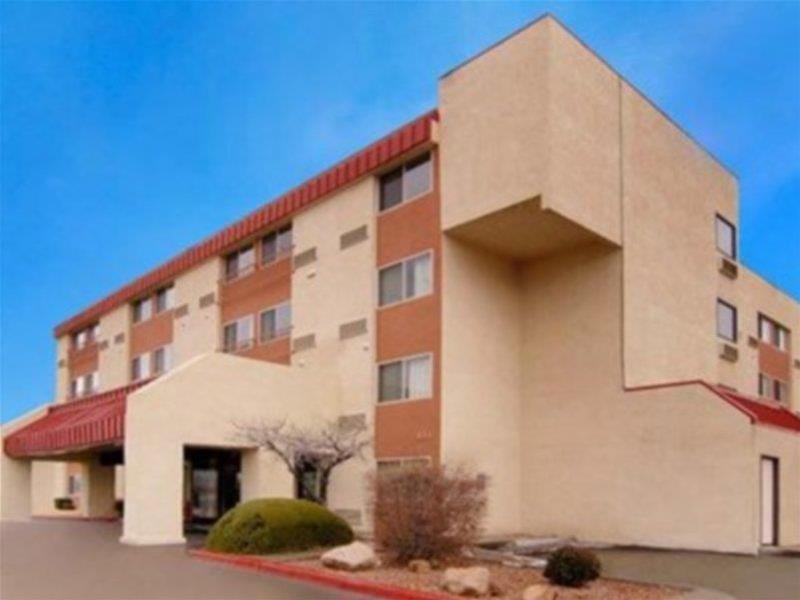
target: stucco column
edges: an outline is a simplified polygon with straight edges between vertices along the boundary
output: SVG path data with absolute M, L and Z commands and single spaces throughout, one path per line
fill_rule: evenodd
M 242 459 L 241 470 L 241 503 L 249 500 L 267 497 L 294 497 L 294 479 L 284 464 L 273 455 L 264 450 L 258 449 L 244 450 L 241 455 Z
M 145 440 L 131 428 L 126 436 L 125 458 L 123 535 L 120 541 L 127 544 L 138 545 L 181 544 L 186 541 L 183 534 L 183 446 L 178 443 L 166 443 L 154 435 Z
M 96 458 L 87 464 L 86 490 L 84 496 L 86 503 L 84 514 L 88 517 L 112 517 L 116 515 L 114 489 L 114 466 L 101 466 Z
M 13 459 L 8 456 L 0 449 L 1 460 L 0 465 L 0 520 L 29 520 L 32 512 L 32 500 L 31 493 L 32 485 L 31 474 L 32 468 L 30 459 Z

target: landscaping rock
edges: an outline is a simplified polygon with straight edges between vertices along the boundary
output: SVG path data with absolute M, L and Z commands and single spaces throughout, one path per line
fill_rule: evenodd
M 427 560 L 423 559 L 415 559 L 408 562 L 408 569 L 413 572 L 418 573 L 426 573 L 431 571 L 432 567 L 431 563 Z
M 323 565 L 330 568 L 350 571 L 354 571 L 370 569 L 379 565 L 379 561 L 372 548 L 366 544 L 357 541 L 352 543 L 334 548 L 324 553 L 320 559 Z
M 474 597 L 486 596 L 490 590 L 490 574 L 488 569 L 484 567 L 470 567 L 468 568 L 449 568 L 445 570 L 441 586 L 445 590 L 451 593 L 458 595 Z
M 536 584 L 526 588 L 523 592 L 522 600 L 556 600 L 557 596 L 557 592 L 552 586 L 544 584 Z

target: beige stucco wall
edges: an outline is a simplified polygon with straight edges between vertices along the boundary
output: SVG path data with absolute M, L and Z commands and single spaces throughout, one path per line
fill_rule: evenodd
M 519 532 L 522 499 L 521 492 L 521 471 L 526 467 L 521 461 L 520 421 L 523 413 L 521 359 L 521 283 L 515 265 L 446 237 L 443 242 L 442 389 L 442 454 L 444 463 L 453 466 L 461 464 L 489 477 L 489 500 L 486 528 L 490 533 Z
M 621 384 L 621 252 L 601 246 L 590 246 L 530 263 L 524 270 L 524 372 L 525 408 L 522 429 L 523 451 L 523 522 L 525 530 L 535 534 L 575 535 L 579 538 L 655 546 L 749 552 L 756 550 L 753 511 L 753 430 L 747 418 L 703 387 L 693 386 L 624 393 Z
M 375 321 L 376 275 L 375 262 L 376 244 L 375 221 L 376 184 L 374 178 L 367 178 L 298 215 L 293 222 L 293 239 L 297 253 L 316 247 L 317 261 L 294 270 L 292 277 L 292 338 L 314 333 L 316 342 L 315 348 L 292 353 L 292 367 L 302 371 L 321 367 L 334 372 L 340 392 L 339 413 L 343 415 L 363 414 L 371 431 L 373 426 L 375 398 Z M 342 467 L 342 476 L 331 482 L 331 508 L 336 510 L 359 511 L 362 524 L 367 518 L 363 480 L 373 465 L 372 460 L 348 463 Z M 339 334 L 340 325 L 362 319 L 367 319 L 367 333 L 341 341 Z M 340 249 L 340 235 L 365 225 L 369 234 L 366 240 L 344 249 Z
M 70 388 L 68 361 L 68 353 L 70 345 L 70 336 L 62 336 L 56 339 L 56 364 L 54 398 L 55 402 L 63 402 L 67 400 Z
M 336 416 L 339 402 L 338 387 L 335 376 L 315 368 L 301 369 L 212 352 L 195 358 L 129 396 L 126 417 L 125 515 L 122 541 L 134 544 L 178 543 L 183 540 L 182 525 L 183 446 L 201 446 L 243 448 L 243 443 L 235 436 L 235 423 L 282 419 L 301 425 L 317 425 Z M 291 479 L 280 464 L 268 455 L 247 450 L 243 462 L 243 499 L 259 496 L 284 495 L 291 491 Z M 330 503 L 334 509 L 341 503 L 332 487 Z M 333 472 L 334 482 L 342 474 Z
M 30 518 L 32 513 L 32 468 L 31 461 L 10 458 L 4 451 L 0 451 L 0 520 L 26 520 Z M 46 407 L 39 407 L 3 425 L 0 431 L 2 439 L 44 415 Z
M 98 367 L 100 379 L 100 390 L 105 391 L 123 386 L 130 382 L 130 357 L 129 352 L 130 342 L 129 338 L 131 314 L 130 307 L 126 304 L 103 315 L 100 320 L 100 340 L 106 344 L 105 349 L 99 350 L 98 359 Z M 125 336 L 121 343 L 116 343 L 115 338 L 119 335 Z
M 174 367 L 198 355 L 218 349 L 220 345 L 220 324 L 219 295 L 220 261 L 215 258 L 207 261 L 188 272 L 179 276 L 175 282 L 176 307 L 186 304 L 188 308 L 188 314 L 174 320 L 173 328 L 173 355 Z M 203 308 L 199 304 L 200 298 L 211 293 L 215 294 L 215 302 Z
M 546 17 L 444 76 L 439 87 L 441 121 L 442 207 L 443 226 L 445 231 L 479 217 L 541 195 L 542 207 L 559 213 L 600 236 L 618 244 L 621 236 L 619 158 L 619 85 L 617 76 L 552 18 Z
M 718 358 L 715 317 L 717 290 L 723 277 L 718 271 L 718 255 L 715 243 L 715 214 L 719 213 L 736 223 L 737 187 L 736 180 L 628 84 L 622 83 L 624 216 L 624 292 L 625 366 L 626 384 L 631 386 L 699 378 L 716 382 Z
M 796 546 L 800 544 L 800 434 L 790 433 L 779 429 L 768 427 L 759 427 L 756 432 L 755 443 L 757 455 L 774 457 L 779 459 L 779 546 Z M 759 468 L 756 464 L 753 468 L 755 472 L 753 479 L 756 499 L 760 498 L 760 477 Z M 757 500 L 754 511 L 758 516 L 760 508 Z

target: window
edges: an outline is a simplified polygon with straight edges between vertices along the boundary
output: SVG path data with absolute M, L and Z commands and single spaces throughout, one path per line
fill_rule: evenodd
M 93 394 L 98 392 L 100 385 L 99 372 L 95 371 L 85 376 L 85 382 L 84 386 L 86 394 Z
M 432 393 L 432 373 L 431 364 L 432 360 L 429 355 L 425 355 L 386 363 L 379 366 L 379 402 L 395 400 L 429 398 Z
M 223 332 L 223 348 L 225 352 L 231 352 L 249 347 L 252 343 L 253 339 L 253 315 L 247 315 L 225 325 Z
M 758 325 L 759 339 L 764 342 L 772 345 L 787 352 L 789 343 L 789 331 L 775 321 L 764 315 L 759 315 L 758 320 Z
M 142 354 L 142 355 L 135 357 L 132 362 L 132 368 L 131 377 L 133 382 L 149 378 L 151 373 L 150 366 L 150 354 Z
M 154 374 L 158 375 L 165 373 L 171 369 L 172 363 L 171 345 L 167 345 L 155 350 L 152 355 L 153 369 Z
M 133 319 L 134 323 L 137 323 L 148 320 L 152 315 L 152 305 L 151 298 L 145 298 L 135 301 L 133 304 Z
M 225 260 L 225 278 L 229 281 L 246 274 L 253 270 L 255 263 L 255 258 L 254 247 L 250 245 L 228 255 Z
M 717 335 L 724 339 L 735 342 L 737 339 L 737 312 L 735 307 L 722 300 L 717 299 Z
M 96 323 L 89 328 L 89 337 L 90 341 L 96 342 L 99 338 L 100 334 L 100 323 Z
M 83 382 L 82 378 L 76 378 L 71 381 L 70 388 L 70 397 L 74 398 L 79 396 L 82 392 L 83 386 Z
M 431 266 L 432 262 L 430 253 L 427 253 L 381 269 L 379 273 L 379 305 L 382 306 L 403 300 L 409 299 L 430 293 L 432 288 Z
M 161 313 L 174 307 L 174 286 L 170 286 L 159 289 L 156 293 L 155 301 L 156 307 L 156 313 Z
M 386 210 L 423 194 L 431 189 L 432 178 L 430 153 L 426 153 L 387 173 L 380 178 L 380 211 Z
M 98 340 L 100 333 L 100 328 L 99 323 L 97 323 L 78 331 L 72 335 L 72 344 L 75 349 L 78 350 L 82 349 Z
M 279 257 L 291 251 L 292 247 L 292 226 L 288 225 L 280 229 L 265 236 L 262 241 L 262 263 L 269 263 L 274 261 Z
M 74 340 L 74 345 L 76 349 L 81 349 L 85 347 L 87 343 L 88 339 L 88 334 L 87 330 L 81 330 L 75 335 Z
M 291 306 L 288 302 L 262 312 L 260 316 L 260 340 L 264 342 L 288 335 L 291 327 Z
M 68 491 L 67 489 L 69 495 L 76 495 L 80 493 L 81 489 L 81 476 L 73 474 L 68 476 Z
M 759 376 L 759 395 L 762 397 L 772 399 L 780 402 L 784 402 L 788 401 L 788 387 L 787 383 L 780 380 L 771 378 L 762 373 Z
M 735 260 L 737 255 L 736 240 L 736 227 L 722 216 L 716 215 L 716 245 L 718 250 L 726 256 Z

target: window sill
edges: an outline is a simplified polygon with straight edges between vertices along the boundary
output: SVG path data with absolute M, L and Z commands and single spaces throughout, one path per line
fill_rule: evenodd
M 392 400 L 388 400 L 378 401 L 375 403 L 377 407 L 386 406 L 392 406 L 400 404 L 404 404 L 418 402 L 426 402 L 434 400 L 432 396 L 425 396 L 427 397 L 413 398 Z
M 426 293 L 416 296 L 409 298 L 396 301 L 390 303 L 377 306 L 377 310 L 380 311 L 384 310 L 415 302 L 435 295 L 435 292 L 432 290 Z

